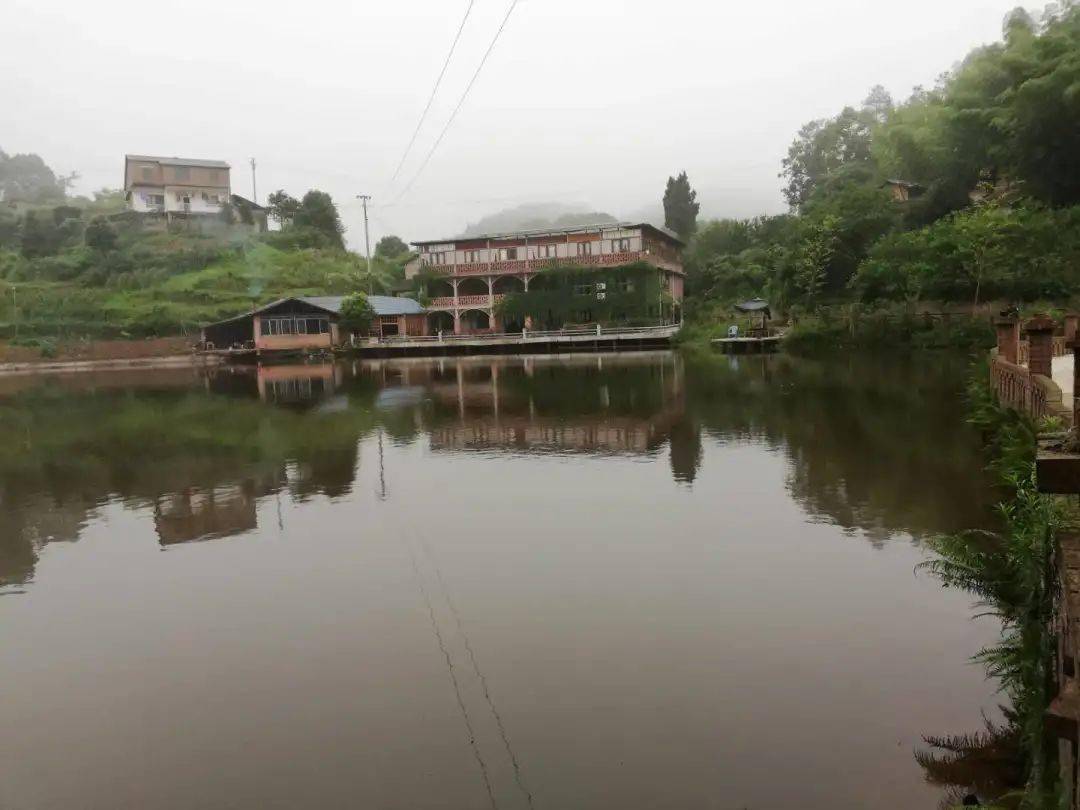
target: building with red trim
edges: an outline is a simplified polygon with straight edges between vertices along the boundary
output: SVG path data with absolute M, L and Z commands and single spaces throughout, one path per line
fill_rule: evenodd
M 528 293 L 530 282 L 542 271 L 555 267 L 607 270 L 621 266 L 649 264 L 658 270 L 662 286 L 672 301 L 670 316 L 677 319 L 683 297 L 685 274 L 679 255 L 684 243 L 671 232 L 646 223 L 617 223 L 600 225 L 504 233 L 437 240 L 413 241 L 419 259 L 406 268 L 410 279 L 421 274 L 430 331 L 463 334 L 473 332 L 504 331 L 511 326 L 500 322 L 497 305 L 507 294 Z

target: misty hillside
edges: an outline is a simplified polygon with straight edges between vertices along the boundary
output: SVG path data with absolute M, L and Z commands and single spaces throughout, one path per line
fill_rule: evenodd
M 582 208 L 566 204 L 565 203 L 529 203 L 502 210 L 486 216 L 474 223 L 469 224 L 460 236 L 473 236 L 511 231 L 569 227 L 615 222 L 619 219 L 605 212 L 588 211 Z

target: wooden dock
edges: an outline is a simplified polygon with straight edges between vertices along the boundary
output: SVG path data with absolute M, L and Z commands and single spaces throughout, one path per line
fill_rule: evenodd
M 782 339 L 782 335 L 767 335 L 769 336 L 752 337 L 748 336 L 740 337 L 712 339 L 711 343 L 713 347 L 718 349 L 724 353 L 733 354 L 751 354 L 770 353 L 778 350 Z

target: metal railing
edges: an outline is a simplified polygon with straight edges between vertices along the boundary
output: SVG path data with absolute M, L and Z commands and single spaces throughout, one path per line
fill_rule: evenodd
M 356 346 L 408 343 L 448 344 L 472 341 L 499 342 L 510 343 L 547 342 L 562 338 L 580 338 L 615 339 L 623 337 L 669 336 L 679 329 L 679 324 L 642 327 L 612 328 L 604 329 L 599 326 L 592 328 L 537 331 L 525 330 L 518 332 L 481 332 L 461 334 L 447 334 L 416 336 L 402 335 L 366 338 L 357 342 Z

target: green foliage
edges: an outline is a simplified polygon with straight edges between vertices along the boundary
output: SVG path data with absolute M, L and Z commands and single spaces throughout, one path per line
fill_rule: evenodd
M 570 324 L 597 323 L 633 326 L 655 324 L 660 317 L 670 315 L 671 298 L 662 289 L 659 271 L 647 263 L 637 263 L 615 269 L 597 271 L 590 268 L 560 267 L 543 270 L 531 279 L 528 294 L 509 293 L 498 306 L 498 311 L 505 321 L 523 322 L 530 317 L 537 329 L 557 329 Z
M 342 328 L 351 332 L 368 332 L 376 315 L 365 294 L 361 292 L 356 292 L 347 297 L 342 303 L 339 322 Z
M 325 192 L 310 189 L 304 196 L 293 218 L 293 225 L 298 228 L 309 228 L 322 234 L 332 246 L 343 248 L 343 241 L 342 236 L 344 229 L 339 217 L 337 209 L 330 195 Z
M 1056 789 L 1056 774 L 1045 732 L 1045 714 L 1052 697 L 1056 643 L 1054 633 L 1057 599 L 1056 536 L 1064 517 L 1052 497 L 1038 493 L 1035 474 L 1035 427 L 1025 415 L 999 405 L 988 385 L 986 366 L 981 366 L 970 388 L 972 422 L 989 437 L 992 450 L 992 466 L 1009 495 L 998 507 L 1001 525 L 1000 531 L 967 531 L 933 540 L 931 546 L 938 556 L 921 566 L 935 574 L 946 587 L 961 588 L 979 597 L 981 609 L 1002 621 L 1002 640 L 975 656 L 1009 696 L 1023 756 L 1026 778 L 1025 807 L 1048 807 Z
M 696 192 L 690 186 L 687 174 L 684 170 L 676 177 L 669 177 L 663 198 L 663 204 L 665 219 L 665 226 L 676 233 L 684 240 L 688 240 L 696 229 L 696 221 L 700 206 L 696 199 Z
M 87 247 L 97 251 L 106 252 L 114 250 L 118 243 L 118 237 L 114 228 L 102 217 L 98 216 L 89 223 L 84 233 L 84 241 Z
M 853 299 L 867 303 L 932 301 L 970 304 L 1003 299 L 1019 302 L 1044 299 L 1065 303 L 1080 289 L 1080 105 L 1080 5 L 1071 2 L 1049 8 L 1038 20 L 1018 11 L 1007 19 L 1002 42 L 975 50 L 931 89 L 919 88 L 903 103 L 896 106 L 881 87 L 874 88 L 860 108 L 847 107 L 834 118 L 811 122 L 802 129 L 783 160 L 784 193 L 797 217 L 707 223 L 687 250 L 688 295 L 727 302 L 750 295 L 766 296 L 777 310 L 796 312 Z M 907 199 L 893 199 L 892 188 L 909 195 Z M 708 310 L 690 303 L 687 314 Z M 909 185 L 890 184 L 891 177 Z
M 292 222 L 300 206 L 299 202 L 280 188 L 269 195 L 267 199 L 268 215 L 283 228 Z
M 381 238 L 377 243 L 375 249 L 375 255 L 386 258 L 395 258 L 409 252 L 409 247 L 400 237 L 393 235 L 388 235 Z
M 799 210 L 817 192 L 819 185 L 839 170 L 856 166 L 872 167 L 871 148 L 872 132 L 878 121 L 878 111 L 867 108 L 859 111 L 847 106 L 839 115 L 832 119 L 813 121 L 803 126 L 782 162 L 782 176 L 788 180 L 783 192 L 792 210 Z
M 920 230 L 889 234 L 871 248 L 852 282 L 853 291 L 863 300 L 982 300 L 1000 298 L 1021 301 L 1067 298 L 1080 281 L 1077 271 L 1080 254 L 1080 207 L 1053 210 L 1032 202 L 1009 207 L 991 203 L 952 214 Z
M 73 178 L 58 178 L 51 168 L 36 154 L 21 154 L 9 155 L 0 149 L 0 199 L 7 201 L 17 201 L 39 203 L 62 200 Z

